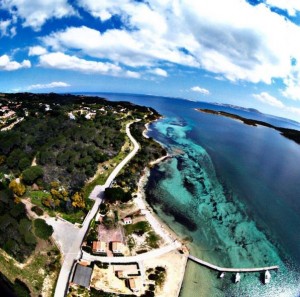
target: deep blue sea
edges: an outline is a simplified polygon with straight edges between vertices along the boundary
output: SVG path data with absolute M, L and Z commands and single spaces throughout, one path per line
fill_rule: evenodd
M 270 285 L 262 285 L 260 273 L 242 274 L 240 284 L 232 284 L 232 275 L 227 274 L 224 279 L 218 279 L 216 273 L 193 263 L 188 263 L 186 274 L 180 297 L 208 296 L 291 297 L 300 297 L 300 145 L 281 136 L 279 132 L 269 128 L 248 126 L 236 120 L 195 111 L 196 107 L 227 111 L 245 117 L 264 121 L 280 127 L 285 127 L 300 130 L 300 124 L 287 120 L 254 112 L 219 105 L 168 98 L 127 94 L 96 94 L 114 101 L 129 101 L 140 105 L 151 106 L 165 117 L 152 124 L 148 135 L 160 142 L 174 157 L 154 168 L 151 172 L 146 191 L 149 202 L 161 218 L 188 243 L 192 254 L 220 266 L 231 267 L 256 267 L 279 265 L 281 269 L 277 272 L 271 272 L 272 277 Z

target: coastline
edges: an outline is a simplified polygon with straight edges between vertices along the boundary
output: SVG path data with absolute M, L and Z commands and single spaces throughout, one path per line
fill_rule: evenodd
M 180 280 L 176 285 L 177 287 L 176 297 L 182 296 L 199 297 L 210 296 L 211 287 L 214 286 L 211 276 L 210 271 L 188 260 L 187 256 L 191 253 L 194 255 L 198 254 L 197 248 L 191 242 L 184 240 L 184 234 L 180 234 L 171 228 L 168 223 L 163 220 L 152 208 L 146 200 L 146 194 L 144 189 L 148 181 L 150 174 L 151 168 L 173 157 L 174 154 L 167 153 L 167 154 L 149 163 L 149 167 L 144 168 L 142 175 L 138 183 L 137 197 L 133 199 L 141 209 L 145 209 L 151 214 L 153 221 L 157 222 L 154 227 L 154 231 L 161 235 L 162 232 L 169 241 L 176 240 L 181 243 L 184 253 L 186 256 L 183 272 L 178 269 L 178 273 L 181 273 Z M 157 121 L 156 120 L 146 124 L 143 133 L 143 137 L 149 138 L 148 133 L 150 124 Z M 173 267 L 178 267 L 183 264 L 176 261 L 175 256 L 171 265 Z M 201 289 L 195 285 L 196 282 L 201 284 Z M 192 285 L 190 280 L 194 280 Z M 197 255 L 201 257 L 203 255 Z M 163 144 L 157 142 L 161 145 Z
M 138 187 L 134 201 L 141 211 L 145 216 L 147 220 L 153 229 L 164 241 L 164 245 L 176 242 L 180 245 L 182 251 L 181 255 L 177 250 L 177 258 L 174 253 L 173 257 L 169 257 L 169 261 L 170 271 L 171 271 L 173 267 L 178 267 L 176 273 L 178 277 L 178 280 L 175 284 L 173 278 L 170 279 L 168 283 L 168 291 L 170 291 L 170 286 L 172 286 L 172 290 L 176 295 L 173 297 L 178 297 L 180 294 L 186 272 L 186 270 L 188 259 L 189 251 L 184 243 L 182 238 L 175 233 L 166 223 L 161 220 L 151 207 L 146 200 L 146 194 L 144 188 L 147 184 L 150 173 L 151 168 L 168 159 L 173 157 L 168 153 L 166 155 L 154 160 L 149 163 L 150 169 L 149 167 L 145 167 L 140 178 L 138 183 Z M 145 129 L 143 132 L 143 137 L 148 138 L 150 137 L 147 134 L 149 126 L 152 122 L 150 122 L 145 125 Z M 156 296 L 165 296 L 165 292 L 161 292 Z

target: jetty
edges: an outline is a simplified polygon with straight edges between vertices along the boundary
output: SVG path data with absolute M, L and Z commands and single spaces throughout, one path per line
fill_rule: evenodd
M 209 268 L 216 271 L 221 272 L 231 272 L 235 273 L 246 272 L 263 272 L 267 270 L 278 270 L 279 268 L 279 266 L 262 267 L 256 268 L 226 268 L 217 266 L 208 262 L 202 260 L 198 258 L 191 255 L 189 255 L 188 258 L 193 261 L 201 265 Z

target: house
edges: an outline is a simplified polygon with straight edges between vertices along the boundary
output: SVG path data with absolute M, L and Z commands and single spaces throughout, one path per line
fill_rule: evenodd
M 77 285 L 87 288 L 89 288 L 92 274 L 92 268 L 78 264 L 77 263 L 75 270 L 72 282 Z
M 112 242 L 112 250 L 113 254 L 123 254 L 123 249 L 124 247 L 122 243 L 120 242 Z
M 129 278 L 127 284 L 128 286 L 131 291 L 137 293 L 135 292 L 139 292 L 139 290 L 136 285 L 135 279 L 131 278 Z
M 92 246 L 92 252 L 95 253 L 99 253 L 104 254 L 102 253 L 106 254 L 107 252 L 107 243 L 102 241 L 93 241 Z
M 132 224 L 132 218 L 131 217 L 127 217 L 123 219 L 123 222 L 125 225 Z

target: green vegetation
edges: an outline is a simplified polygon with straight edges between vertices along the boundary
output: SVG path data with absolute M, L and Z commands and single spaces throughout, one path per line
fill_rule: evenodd
M 159 242 L 161 238 L 155 233 L 156 232 L 151 231 L 147 234 L 146 241 L 147 243 L 150 247 L 154 248 L 158 248 L 159 246 Z
M 16 284 L 18 292 L 22 289 L 22 293 L 27 291 L 26 287 L 28 287 L 31 293 L 30 295 L 39 296 L 42 290 L 45 277 L 48 275 L 50 278 L 49 289 L 51 286 L 54 291 L 54 286 L 60 267 L 60 260 L 59 251 L 49 242 L 45 242 L 43 243 L 39 243 L 40 247 L 36 249 L 29 261 L 22 266 L 12 258 L 8 258 L 1 249 L 0 252 L 0 263 L 1 271 L 5 276 L 13 285 Z M 22 296 L 21 294 L 16 296 Z M 20 281 L 15 281 L 18 279 Z M 22 283 L 26 285 L 25 287 Z
M 150 225 L 149 223 L 145 221 L 142 221 L 134 224 L 126 225 L 124 227 L 126 234 L 127 235 L 131 235 L 133 233 L 140 235 L 142 235 L 147 232 L 151 230 Z
M 166 269 L 164 267 L 158 266 L 157 266 L 153 272 L 153 269 L 149 275 L 148 273 L 148 279 L 151 280 L 155 281 L 155 285 L 161 287 L 162 287 L 165 281 L 166 277 Z M 149 290 L 152 291 L 154 290 Z
M 28 185 L 32 185 L 33 183 L 37 181 L 37 179 L 42 178 L 43 174 L 43 169 L 39 166 L 33 166 L 26 169 L 22 172 L 22 181 L 24 181 L 24 183 Z
M 112 203 L 117 202 L 115 201 L 128 202 L 132 198 L 131 194 L 129 192 L 125 192 L 121 187 L 117 187 L 113 188 L 106 188 L 105 191 L 105 198 L 107 202 Z
M 146 118 L 139 122 L 133 123 L 130 130 L 132 135 L 140 144 L 141 148 L 135 156 L 122 170 L 115 180 L 117 185 L 124 188 L 127 188 L 127 192 L 133 193 L 137 188 L 137 184 L 142 174 L 145 167 L 149 166 L 150 162 L 159 158 L 166 154 L 166 150 L 159 144 L 150 138 L 144 138 L 143 133 L 145 129 L 145 124 L 151 120 L 156 117 L 157 118 L 159 114 L 155 113 L 153 115 Z
M 19 261 L 24 261 L 32 252 L 35 249 L 36 243 L 35 237 L 32 232 L 32 225 L 31 221 L 27 218 L 26 213 L 25 205 L 20 202 L 18 203 L 14 200 L 12 192 L 8 189 L 0 191 L 0 247 L 4 250 L 10 255 Z
M 46 220 L 41 219 L 38 219 L 34 220 L 34 229 L 35 235 L 42 239 L 44 239 L 46 240 L 52 235 L 53 231 L 53 227 L 49 225 L 44 221 Z

